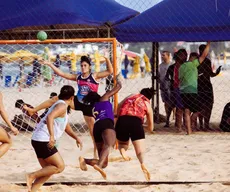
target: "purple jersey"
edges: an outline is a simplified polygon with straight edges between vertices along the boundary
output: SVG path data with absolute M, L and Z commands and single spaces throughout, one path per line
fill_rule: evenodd
M 96 122 L 100 120 L 107 119 L 112 119 L 110 120 L 114 121 L 114 116 L 112 104 L 108 101 L 101 101 L 103 102 L 99 102 L 95 103 L 93 110 L 93 115 L 95 119 L 95 123 Z

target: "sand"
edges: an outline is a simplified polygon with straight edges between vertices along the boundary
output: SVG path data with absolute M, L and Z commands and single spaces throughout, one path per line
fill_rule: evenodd
M 100 174 L 90 166 L 87 172 L 84 172 L 79 169 L 78 160 L 78 156 L 91 157 L 93 153 L 91 140 L 87 133 L 82 134 L 81 130 L 77 130 L 82 139 L 84 147 L 83 151 L 79 151 L 73 140 L 66 135 L 62 137 L 59 150 L 65 162 L 66 166 L 65 170 L 61 173 L 52 177 L 51 182 L 58 183 L 55 185 L 42 187 L 40 191 L 77 191 L 81 192 L 90 191 L 106 191 L 119 192 L 138 191 L 171 192 L 204 191 L 211 192 L 230 191 L 230 187 L 221 183 L 230 180 L 229 166 L 230 162 L 230 145 L 229 143 L 230 135 L 223 133 L 198 133 L 188 136 L 183 133 L 181 134 L 158 132 L 164 124 L 156 125 L 156 134 L 146 136 L 146 152 L 145 161 L 151 174 L 151 181 L 168 182 L 178 181 L 179 182 L 209 182 L 201 184 L 189 184 L 170 185 L 166 184 L 160 185 L 127 185 L 123 186 L 119 185 L 101 186 L 97 185 L 81 186 L 74 185 L 70 186 L 57 184 L 61 182 L 93 182 L 104 181 Z M 0 159 L 0 192 L 13 191 L 26 191 L 26 187 L 17 185 L 15 183 L 25 183 L 24 176 L 26 172 L 34 171 L 40 168 L 34 152 L 30 143 L 31 133 L 21 133 L 16 137 L 13 136 L 13 145 L 6 155 Z M 54 91 L 59 92 L 62 83 L 52 87 L 37 87 L 24 89 L 20 93 L 17 88 L 7 88 L 2 90 L 4 97 L 4 104 L 11 120 L 15 114 L 20 114 L 20 111 L 14 108 L 14 104 L 17 99 L 21 99 L 33 105 L 37 105 L 49 97 L 50 92 Z M 122 160 L 110 162 L 109 166 L 105 170 L 107 174 L 107 181 L 119 182 L 124 181 L 133 181 L 146 182 L 133 148 L 131 144 L 128 154 L 131 156 L 132 160 L 126 163 Z M 212 80 L 215 94 L 215 100 L 212 118 L 212 122 L 219 123 L 224 105 L 229 101 L 229 73 L 225 71 L 220 75 Z M 136 93 L 142 88 L 151 86 L 151 76 L 144 78 L 139 78 L 132 80 L 124 80 L 122 89 L 119 94 L 119 100 L 132 93 Z M 83 122 L 82 114 L 74 111 L 71 115 L 70 122 L 76 125 Z M 118 151 L 114 150 L 111 155 L 112 160 L 120 157 Z M 101 83 L 99 92 L 104 93 L 105 82 Z M 163 114 L 163 106 L 160 102 L 160 110 Z M 75 86 L 73 83 L 66 81 L 62 84 L 71 84 Z
M 59 150 L 67 166 L 63 172 L 52 177 L 51 182 L 57 183 L 56 185 L 42 187 L 41 191 L 102 191 L 165 191 L 208 191 L 212 192 L 216 191 L 230 191 L 230 187 L 221 184 L 221 182 L 230 180 L 229 167 L 230 159 L 229 152 L 230 154 L 229 134 L 217 133 L 210 134 L 204 133 L 197 133 L 193 135 L 177 135 L 173 134 L 169 135 L 155 133 L 151 135 L 147 134 L 146 141 L 146 149 L 145 162 L 151 174 L 151 182 L 209 182 L 204 184 L 174 185 L 137 185 L 133 186 L 129 185 L 119 186 L 120 185 L 100 186 L 74 186 L 58 185 L 58 183 L 72 182 L 101 182 L 105 181 L 98 172 L 91 167 L 88 167 L 88 171 L 84 172 L 80 170 L 78 160 L 79 156 L 91 158 L 93 153 L 91 141 L 88 136 L 82 136 L 84 147 L 82 151 L 77 148 L 75 142 L 65 134 L 62 138 L 59 145 Z M 22 191 L 26 188 L 22 186 L 16 186 L 15 183 L 25 183 L 24 177 L 25 173 L 34 171 L 40 168 L 34 152 L 30 144 L 30 135 L 21 135 L 13 138 L 14 142 L 12 147 L 5 156 L 0 159 L 0 191 Z M 128 154 L 133 160 L 126 162 L 118 158 L 121 155 L 115 149 L 110 156 L 111 161 L 106 169 L 107 177 L 107 182 L 145 182 L 145 179 L 136 156 L 132 145 L 131 144 Z

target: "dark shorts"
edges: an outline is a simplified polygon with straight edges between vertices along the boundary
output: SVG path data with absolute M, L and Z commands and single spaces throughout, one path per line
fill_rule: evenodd
M 39 158 L 45 159 L 53 155 L 58 152 L 57 148 L 54 146 L 52 149 L 48 148 L 47 144 L 50 142 L 43 142 L 31 140 L 31 143 L 34 149 L 38 159 Z
M 181 96 L 179 88 L 175 88 L 175 89 L 171 91 L 171 95 L 170 98 L 171 96 L 171 101 L 172 105 L 179 109 L 183 109 L 183 105 Z
M 78 101 L 78 99 L 76 95 L 74 98 L 74 102 L 75 110 L 80 111 L 82 111 L 84 116 L 88 116 L 93 117 L 92 111 L 93 107 L 89 105 L 86 105 Z
M 184 109 L 188 109 L 192 112 L 199 112 L 201 108 L 200 109 L 200 105 L 201 103 L 199 101 L 198 94 L 192 93 L 185 93 L 181 94 L 182 101 Z
M 104 130 L 109 129 L 113 129 L 114 131 L 114 122 L 110 119 L 105 119 L 97 121 L 94 125 L 93 133 L 94 139 L 96 143 L 100 143 L 103 142 L 102 134 Z
M 161 90 L 160 95 L 161 93 L 162 102 L 165 103 L 169 103 L 170 101 L 170 91 L 168 90 Z
M 130 116 L 124 115 L 126 116 L 120 116 L 117 121 L 115 128 L 116 134 L 117 139 L 120 141 L 124 141 L 124 142 L 129 140 L 130 137 L 132 141 L 143 139 L 145 138 L 145 135 L 144 130 L 142 124 L 142 120 L 139 118 L 134 116 Z
M 198 101 L 199 99 L 201 109 L 206 108 L 212 108 L 213 106 L 214 101 L 214 97 L 212 92 L 198 92 Z

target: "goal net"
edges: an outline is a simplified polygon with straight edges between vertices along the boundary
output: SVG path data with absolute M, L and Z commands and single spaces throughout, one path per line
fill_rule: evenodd
M 90 57 L 92 64 L 92 72 L 98 72 L 106 69 L 106 64 L 103 56 L 108 57 L 111 61 L 114 68 L 114 74 L 100 81 L 99 90 L 99 94 L 102 94 L 113 87 L 113 80 L 116 75 L 120 71 L 120 67 L 116 64 L 119 59 L 120 61 L 121 51 L 115 38 L 96 38 L 94 39 L 85 39 L 51 40 L 44 41 L 32 40 L 4 41 L 0 41 L 0 79 L 3 96 L 3 101 L 10 120 L 19 129 L 22 134 L 30 134 L 33 130 L 36 124 L 37 118 L 42 115 L 44 111 L 39 111 L 39 113 L 29 117 L 25 110 L 20 109 L 20 104 L 22 102 L 34 107 L 38 105 L 51 97 L 56 93 L 59 94 L 61 86 L 68 84 L 73 86 L 77 93 L 77 85 L 76 81 L 71 81 L 64 79 L 53 72 L 51 68 L 40 63 L 40 58 L 48 59 L 53 62 L 55 66 L 68 73 L 77 74 L 81 74 L 80 63 L 81 56 L 86 55 Z M 73 128 L 80 134 L 88 135 L 89 132 L 84 120 L 82 112 L 72 110 L 70 116 L 69 121 Z M 113 101 L 115 107 L 117 104 L 117 96 L 115 96 Z

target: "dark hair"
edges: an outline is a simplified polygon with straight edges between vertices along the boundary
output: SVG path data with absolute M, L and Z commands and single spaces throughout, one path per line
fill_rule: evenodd
M 95 92 L 92 91 L 88 93 L 83 99 L 83 101 L 85 104 L 94 105 L 95 103 L 100 101 L 101 96 L 96 92 Z
M 152 97 L 154 93 L 153 88 L 153 87 L 149 88 L 145 88 L 140 91 L 140 94 L 144 95 L 144 96 L 150 100 Z
M 58 96 L 59 99 L 63 100 L 67 100 L 71 98 L 73 95 L 74 97 L 74 93 L 75 91 L 73 87 L 69 85 L 65 85 L 61 88 L 60 93 Z M 68 106 L 67 111 L 68 115 L 70 112 L 70 106 Z
M 201 44 L 199 47 L 199 54 L 201 55 L 202 54 L 206 47 L 206 45 L 205 44 Z
M 189 58 L 194 57 L 198 58 L 199 56 L 199 54 L 195 52 L 194 52 L 190 53 L 190 54 Z
M 186 62 L 187 58 L 187 51 L 184 49 L 180 49 L 174 54 L 175 60 L 181 60 L 182 62 Z M 184 59 L 183 57 L 184 54 Z
M 15 104 L 15 108 L 17 108 L 21 109 L 22 105 L 23 107 L 24 101 L 22 99 L 18 99 L 20 100 L 17 100 Z
M 75 91 L 73 87 L 69 85 L 65 85 L 61 88 L 60 93 L 58 96 L 59 99 L 63 100 L 67 100 L 71 98 L 73 95 L 74 97 L 74 93 Z
M 50 98 L 54 98 L 52 97 L 57 96 L 57 93 L 53 92 L 50 94 Z
M 91 64 L 91 59 L 87 56 L 81 56 L 81 58 L 80 63 L 85 62 L 89 64 L 90 66 Z
M 178 59 L 178 51 L 174 53 L 173 58 L 175 61 Z

